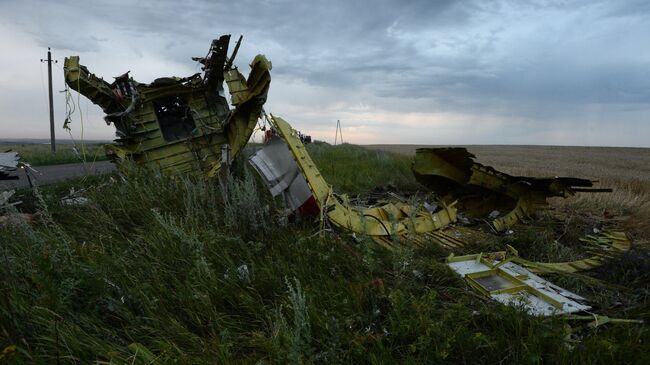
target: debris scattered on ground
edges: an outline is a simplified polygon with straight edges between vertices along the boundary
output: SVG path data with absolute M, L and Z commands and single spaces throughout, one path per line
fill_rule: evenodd
M 288 205 L 297 210 L 313 198 L 320 212 L 321 225 L 327 221 L 340 229 L 370 236 L 379 244 L 391 250 L 397 244 L 415 244 L 419 246 L 434 242 L 449 248 L 458 248 L 466 245 L 461 239 L 446 234 L 443 229 L 457 221 L 456 201 L 470 195 L 475 201 L 463 205 L 466 209 L 481 211 L 489 209 L 492 228 L 510 235 L 515 233 L 510 227 L 536 210 L 546 208 L 546 198 L 556 196 L 565 197 L 580 192 L 606 192 L 612 189 L 587 189 L 594 184 L 590 180 L 574 178 L 532 178 L 507 175 L 472 161 L 473 156 L 463 149 L 420 149 L 413 166 L 413 171 L 421 182 L 439 194 L 438 188 L 446 184 L 448 189 L 441 188 L 446 194 L 439 207 L 428 204 L 421 206 L 409 205 L 402 199 L 375 207 L 353 206 L 347 196 L 335 194 L 319 172 L 297 135 L 288 123 L 279 117 L 271 116 L 270 122 L 288 148 L 282 148 L 278 139 L 262 148 L 249 160 L 265 181 L 274 197 L 283 192 Z M 582 260 L 554 263 L 537 263 L 522 259 L 516 254 L 506 259 L 505 253 L 479 254 L 448 258 L 449 266 L 466 279 L 469 285 L 483 294 L 504 304 L 521 305 L 533 315 L 568 314 L 587 311 L 592 308 L 583 303 L 586 299 L 553 284 L 533 273 L 563 272 L 568 273 L 591 269 L 601 265 L 604 260 L 627 250 L 632 246 L 629 239 L 623 232 L 602 232 L 597 236 L 586 236 L 583 241 L 593 256 Z M 505 199 L 510 201 L 509 212 L 502 216 L 495 207 L 504 208 L 499 201 Z M 300 195 L 290 188 L 293 184 L 301 186 Z M 438 153 L 446 154 L 447 159 L 440 159 Z M 305 184 L 310 189 L 312 196 L 307 195 Z M 479 194 L 490 199 L 475 198 Z M 288 150 L 294 158 L 288 158 Z M 458 163 L 464 170 L 452 163 Z
M 466 280 L 469 285 L 484 295 L 504 304 L 511 304 L 522 306 L 531 314 L 545 316 L 561 314 L 567 314 L 590 310 L 590 306 L 583 304 L 586 299 L 576 294 L 559 287 L 536 275 L 525 268 L 500 255 L 476 254 L 464 256 L 452 256 L 447 259 L 447 263 L 450 268 Z
M 86 205 L 90 202 L 89 199 L 81 195 L 86 190 L 83 189 L 76 191 L 74 187 L 70 189 L 69 194 L 64 197 L 60 200 L 61 204 L 71 206 L 82 206 Z
M 15 192 L 15 190 L 10 190 L 8 191 L 4 191 L 0 192 L 0 208 L 4 208 L 15 205 L 19 204 L 20 202 L 9 203 L 9 199 L 14 196 Z
M 17 180 L 19 177 L 14 174 L 14 173 L 18 168 L 20 164 L 19 159 L 19 154 L 16 152 L 10 151 L 0 153 L 0 180 Z
M 593 181 L 574 177 L 556 177 L 542 178 L 510 175 L 474 161 L 475 156 L 463 148 L 421 148 L 417 150 L 412 170 L 417 180 L 423 185 L 440 195 L 446 202 L 459 201 L 458 208 L 466 214 L 476 217 L 484 216 L 488 211 L 487 217 L 491 220 L 492 227 L 499 232 L 503 232 L 536 211 L 547 207 L 547 197 L 567 197 L 579 192 L 611 192 L 611 189 L 593 188 Z M 500 210 L 507 212 L 501 216 Z
M 253 58 L 249 77 L 245 78 L 233 64 L 242 38 L 237 43 L 231 56 L 227 56 L 230 35 L 213 40 L 206 57 L 193 58 L 203 65 L 204 73 L 182 78 L 174 77 L 160 78 L 149 84 L 138 83 L 127 72 L 110 84 L 90 73 L 77 56 L 66 58 L 64 69 L 67 86 L 86 96 L 106 112 L 105 122 L 115 125 L 117 137 L 114 144 L 106 146 L 107 152 L 119 167 L 129 161 L 177 174 L 227 175 L 233 159 L 247 143 L 262 115 L 272 128 L 263 128 L 266 143 L 249 160 L 266 184 L 273 197 L 282 195 L 289 210 L 294 214 L 316 217 L 320 224 L 319 234 L 338 228 L 356 239 L 366 235 L 388 250 L 400 245 L 423 246 L 436 244 L 452 251 L 466 246 L 459 231 L 448 233 L 450 228 L 489 221 L 489 230 L 503 238 L 511 239 L 515 234 L 514 225 L 524 223 L 535 211 L 548 208 L 547 197 L 569 197 L 580 192 L 610 192 L 611 189 L 593 188 L 594 181 L 570 177 L 553 177 L 543 178 L 509 175 L 474 161 L 475 156 L 463 148 L 426 148 L 417 150 L 412 170 L 417 180 L 440 198 L 434 202 L 415 203 L 393 191 L 386 192 L 387 199 L 369 202 L 335 193 L 315 165 L 304 146 L 311 139 L 295 130 L 283 119 L 272 115 L 269 119 L 263 109 L 269 89 L 271 64 L 263 55 Z M 600 226 L 582 240 L 591 256 L 585 259 L 552 263 L 532 262 L 519 257 L 515 251 L 452 257 L 448 261 L 451 268 L 465 278 L 470 286 L 501 303 L 517 303 L 536 315 L 568 314 L 588 310 L 582 297 L 556 286 L 538 275 L 552 272 L 571 273 L 600 266 L 604 261 L 630 249 L 631 241 L 624 233 L 610 231 Z M 65 205 L 79 206 L 90 202 L 77 191 L 71 190 L 60 202 Z M 230 274 L 248 282 L 250 273 L 247 265 L 243 264 Z M 223 82 L 227 84 L 233 109 L 229 108 L 224 92 Z

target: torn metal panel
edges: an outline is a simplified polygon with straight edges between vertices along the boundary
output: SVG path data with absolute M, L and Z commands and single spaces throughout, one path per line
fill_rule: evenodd
M 18 176 L 11 174 L 16 171 L 20 164 L 19 160 L 20 160 L 18 153 L 10 151 L 11 152 L 6 152 L 0 153 L 0 180 L 17 180 Z
M 582 303 L 586 299 L 576 294 L 566 290 L 534 274 L 525 268 L 510 261 L 499 255 L 486 255 L 479 254 L 458 257 L 450 256 L 447 260 L 448 266 L 466 280 L 468 284 L 481 293 L 503 304 L 511 304 L 523 306 L 531 315 L 545 316 L 574 313 L 591 309 L 591 307 Z
M 326 219 L 337 227 L 357 233 L 377 237 L 392 238 L 378 241 L 380 243 L 403 237 L 421 235 L 441 228 L 456 220 L 456 209 L 452 203 L 436 212 L 431 213 L 423 207 L 419 208 L 402 203 L 390 203 L 377 207 L 363 207 L 353 206 L 349 201 L 346 195 L 336 195 L 329 184 L 325 180 L 307 152 L 299 134 L 282 118 L 271 116 L 271 121 L 278 135 L 286 143 L 312 194 L 321 212 L 321 219 Z M 386 243 L 386 247 L 392 247 Z
M 416 155 L 412 168 L 415 177 L 422 184 L 450 200 L 459 200 L 461 208 L 466 213 L 476 216 L 483 216 L 495 210 L 508 211 L 505 215 L 492 220 L 491 224 L 496 231 L 503 231 L 534 212 L 547 207 L 547 197 L 567 197 L 579 192 L 611 192 L 611 189 L 594 189 L 592 181 L 585 179 L 562 177 L 539 178 L 509 175 L 474 161 L 475 156 L 463 148 L 421 148 L 416 150 Z
M 278 136 L 273 136 L 262 148 L 249 158 L 250 162 L 258 172 L 263 179 L 273 197 L 283 194 L 284 199 L 291 211 L 296 211 L 308 201 L 312 196 L 312 194 L 307 183 L 286 144 Z
M 250 76 L 244 77 L 233 65 L 234 55 L 227 57 L 230 35 L 225 35 L 212 43 L 207 57 L 195 59 L 204 64 L 204 75 L 198 74 L 183 78 L 173 77 L 159 78 L 148 84 L 138 83 L 127 73 L 109 83 L 89 72 L 87 68 L 79 63 L 79 56 L 65 58 L 64 72 L 67 85 L 82 94 L 101 107 L 106 114 L 105 121 L 115 126 L 117 138 L 113 144 L 105 146 L 107 153 L 120 168 L 124 160 L 132 160 L 138 165 L 144 165 L 175 173 L 202 173 L 212 177 L 220 170 L 222 145 L 229 145 L 231 156 L 236 156 L 249 140 L 259 117 L 269 89 L 271 64 L 264 56 L 258 55 L 252 60 Z M 228 85 L 234 109 L 230 109 L 224 93 L 223 81 Z

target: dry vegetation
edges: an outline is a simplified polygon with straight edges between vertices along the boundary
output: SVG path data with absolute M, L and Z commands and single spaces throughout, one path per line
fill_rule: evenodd
M 619 226 L 632 234 L 638 243 L 648 243 L 650 239 L 650 148 L 584 147 L 546 146 L 464 146 L 476 156 L 478 162 L 492 166 L 501 171 L 515 175 L 542 176 L 570 176 L 587 178 L 599 181 L 599 186 L 614 188 L 614 193 L 588 194 L 580 194 L 565 200 L 559 199 L 552 203 L 558 208 L 574 209 L 600 216 L 603 212 L 620 218 Z M 417 148 L 433 146 L 415 145 L 372 145 L 366 147 L 394 152 L 405 155 L 414 155 Z

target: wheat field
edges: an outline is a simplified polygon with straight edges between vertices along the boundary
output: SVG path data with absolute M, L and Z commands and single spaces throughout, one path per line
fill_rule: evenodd
M 513 175 L 544 176 L 567 176 L 587 178 L 598 181 L 595 186 L 614 189 L 613 193 L 604 193 L 590 194 L 582 193 L 568 199 L 558 199 L 551 202 L 555 206 L 573 208 L 594 214 L 598 214 L 605 211 L 619 218 L 616 225 L 628 231 L 640 244 L 647 244 L 650 240 L 650 148 L 542 146 L 488 145 L 470 145 L 465 147 L 476 156 L 476 161 Z M 406 155 L 414 155 L 417 148 L 443 146 L 409 145 L 368 145 L 367 148 L 388 151 Z

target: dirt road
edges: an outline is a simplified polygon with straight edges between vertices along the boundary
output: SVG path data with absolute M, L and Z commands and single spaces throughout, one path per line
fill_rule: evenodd
M 33 168 L 38 172 L 31 172 L 32 181 L 39 185 L 44 185 L 57 182 L 71 178 L 80 177 L 87 175 L 97 175 L 109 173 L 115 170 L 115 166 L 111 163 L 107 161 L 101 161 L 99 162 L 83 164 L 84 163 L 44 166 Z M 24 171 L 20 170 L 11 175 L 19 176 L 20 180 L 14 180 L 0 181 L 0 190 L 4 190 L 21 187 L 27 187 L 29 184 Z

